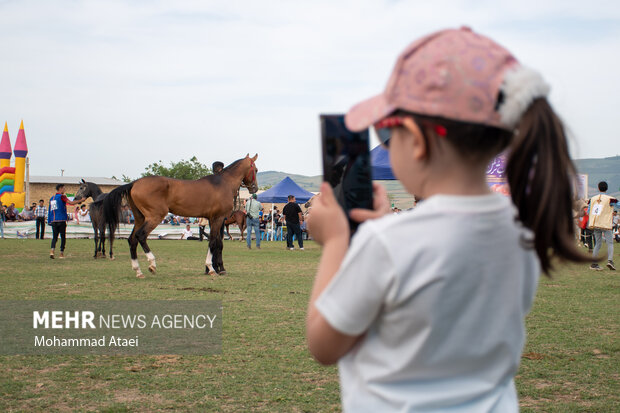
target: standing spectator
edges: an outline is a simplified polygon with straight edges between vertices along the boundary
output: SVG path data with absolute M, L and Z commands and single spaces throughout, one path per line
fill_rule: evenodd
M 66 242 L 66 228 L 68 217 L 66 205 L 77 205 L 83 200 L 77 200 L 71 201 L 66 197 L 64 184 L 57 184 L 56 189 L 57 193 L 50 198 L 48 217 L 48 222 L 52 228 L 53 234 L 51 244 L 50 258 L 55 259 L 55 247 L 59 234 L 61 239 L 60 253 L 59 258 L 64 258 L 64 253 Z
M 294 251 L 293 236 L 294 234 L 297 238 L 300 250 L 304 250 L 300 224 L 303 220 L 301 207 L 296 203 L 295 195 L 288 195 L 288 203 L 284 207 L 282 212 L 285 218 L 287 227 L 287 248 Z
M 209 235 L 205 232 L 206 226 L 207 226 L 209 222 L 207 218 L 201 217 L 200 217 L 198 221 L 199 229 L 199 240 L 202 242 L 205 237 L 208 241 L 209 239 Z
M 259 226 L 260 236 L 262 240 L 263 235 L 267 230 L 267 222 L 266 215 L 264 214 L 260 216 L 259 221 Z
M 583 210 L 583 216 L 579 218 L 579 223 L 578 225 L 581 230 L 581 241 L 583 245 L 588 247 L 589 253 L 593 253 L 593 235 L 592 230 L 588 228 L 588 221 L 589 217 L 588 212 L 588 207 L 586 206 Z
M 256 200 L 258 199 L 256 194 L 252 194 L 251 198 L 246 202 L 245 208 L 247 219 L 247 233 L 246 240 L 247 248 L 251 250 L 252 229 L 254 229 L 256 240 L 256 248 L 260 250 L 260 240 L 259 217 L 259 213 L 262 206 L 260 202 Z
M 133 215 L 132 211 L 129 206 L 130 205 L 125 205 L 122 210 L 122 222 L 126 224 L 130 224 L 133 223 Z
M 598 254 L 601 248 L 602 238 L 604 238 L 607 245 L 607 267 L 611 270 L 616 270 L 613 261 L 613 238 L 612 234 L 613 210 L 613 206 L 618 200 L 605 194 L 608 188 L 608 184 L 604 181 L 600 181 L 598 185 L 600 193 L 592 197 L 590 200 L 588 228 L 592 229 L 594 237 L 593 262 L 589 268 L 598 271 L 603 269 L 598 265 Z
M 44 204 L 44 200 L 40 198 L 39 204 L 36 208 L 34 213 L 36 218 L 36 239 L 44 239 L 45 227 L 46 218 L 47 214 L 47 209 Z

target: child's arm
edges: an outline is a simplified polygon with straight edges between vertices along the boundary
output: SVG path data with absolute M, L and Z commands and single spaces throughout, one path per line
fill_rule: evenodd
M 329 185 L 324 182 L 321 187 L 321 192 L 314 205 L 308 220 L 307 225 L 315 241 L 323 246 L 322 254 L 314 284 L 309 305 L 306 326 L 306 333 L 309 350 L 318 361 L 323 364 L 333 364 L 351 348 L 356 341 L 357 337 L 343 334 L 333 328 L 324 318 L 314 305 L 316 301 L 338 270 L 345 256 L 348 249 L 350 233 L 347 220 L 343 211 L 338 204 Z
M 359 337 L 346 335 L 333 328 L 325 319 L 315 306 L 316 301 L 338 270 L 348 248 L 348 239 L 335 239 L 323 244 L 323 251 L 311 296 L 306 326 L 307 339 L 309 350 L 320 363 L 327 365 L 335 363 L 352 348 Z
M 309 231 L 317 242 L 323 246 L 323 250 L 309 304 L 306 331 L 309 350 L 318 361 L 323 364 L 332 364 L 336 362 L 349 351 L 364 334 L 353 336 L 342 333 L 331 326 L 317 309 L 315 303 L 339 269 L 348 249 L 350 234 L 348 223 L 345 215 L 334 196 L 331 187 L 323 182 L 321 189 L 321 194 L 313 205 L 312 213 L 308 216 L 307 225 Z M 389 211 L 389 201 L 384 188 L 376 184 L 374 190 L 375 199 L 373 211 L 355 210 L 351 213 L 352 218 L 361 222 L 367 219 L 380 217 Z

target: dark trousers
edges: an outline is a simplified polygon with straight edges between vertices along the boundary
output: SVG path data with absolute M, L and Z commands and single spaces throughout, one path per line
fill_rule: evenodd
M 44 239 L 45 227 L 45 217 L 37 217 L 36 220 L 36 239 Z
M 296 223 L 291 223 L 287 222 L 287 248 L 294 248 L 293 241 L 293 234 L 297 237 L 299 248 L 303 248 L 303 241 L 301 233 L 301 229 L 300 224 Z
M 60 221 L 56 222 L 52 222 L 51 225 L 53 233 L 51 245 L 51 249 L 55 249 L 56 244 L 59 234 L 61 239 L 60 251 L 63 252 L 65 248 L 66 240 L 66 225 L 67 225 L 65 221 Z
M 199 225 L 199 238 L 202 242 L 205 237 L 208 241 L 209 239 L 209 235 L 205 232 L 206 226 Z
M 592 251 L 593 249 L 593 233 L 591 229 L 585 228 L 587 229 L 581 229 L 581 240 L 584 245 L 587 245 L 589 250 Z

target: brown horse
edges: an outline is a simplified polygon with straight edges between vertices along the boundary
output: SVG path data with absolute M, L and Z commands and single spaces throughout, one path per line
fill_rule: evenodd
M 238 210 L 232 212 L 226 219 L 224 225 L 228 236 L 232 241 L 232 237 L 229 231 L 229 225 L 233 224 L 237 224 L 240 230 L 241 237 L 240 240 L 242 243 L 244 240 L 243 234 L 246 228 L 246 215 L 242 210 Z
M 224 218 L 229 215 L 233 207 L 233 199 L 239 188 L 243 183 L 252 194 L 259 190 L 256 179 L 257 169 L 255 163 L 258 155 L 251 157 L 247 156 L 235 161 L 218 174 L 206 176 L 197 180 L 181 180 L 158 176 L 145 177 L 115 189 L 103 200 L 104 219 L 111 232 L 110 240 L 113 241 L 113 232 L 118 226 L 122 198 L 126 198 L 134 214 L 134 227 L 128 239 L 130 250 L 132 266 L 138 278 L 143 278 L 137 257 L 137 244 L 141 245 L 149 262 L 149 271 L 155 274 L 156 268 L 155 258 L 147 243 L 147 237 L 169 212 L 178 215 L 192 217 L 204 217 L 209 219 L 210 229 L 209 249 L 207 253 L 205 273 L 226 275 L 222 259 L 223 244 L 220 233 Z

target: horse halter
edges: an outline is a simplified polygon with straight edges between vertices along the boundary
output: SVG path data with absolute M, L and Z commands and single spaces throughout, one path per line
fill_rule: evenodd
M 250 161 L 250 169 L 244 178 L 242 182 L 243 186 L 248 187 L 249 190 L 248 184 L 245 183 L 247 182 L 254 183 L 256 180 L 256 171 L 257 169 L 253 160 L 251 158 Z

